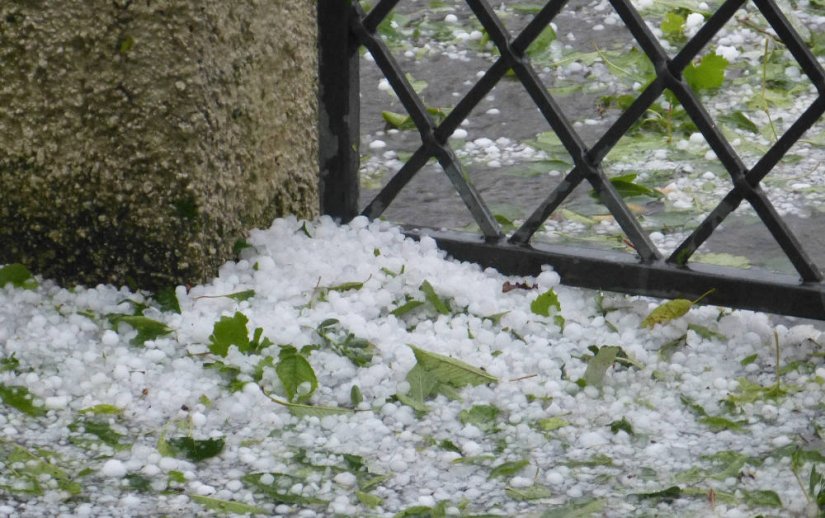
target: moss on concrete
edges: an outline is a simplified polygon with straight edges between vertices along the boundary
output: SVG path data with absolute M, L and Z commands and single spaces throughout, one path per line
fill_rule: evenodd
M 316 59 L 315 0 L 284 0 L 239 2 L 180 0 L 94 0 L 53 4 L 35 0 L 5 0 L 0 7 L 0 263 L 21 262 L 37 272 L 65 283 L 135 284 L 143 288 L 202 282 L 215 274 L 217 267 L 231 257 L 233 244 L 252 227 L 268 226 L 274 217 L 288 213 L 309 217 L 317 212 Z

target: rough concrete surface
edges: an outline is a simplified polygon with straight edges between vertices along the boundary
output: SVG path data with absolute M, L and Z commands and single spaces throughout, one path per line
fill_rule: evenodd
M 5 0 L 0 3 L 0 263 L 22 262 L 34 271 L 66 284 L 129 283 L 145 289 L 206 281 L 232 254 L 233 245 L 252 227 L 267 227 L 274 217 L 288 213 L 311 217 L 317 212 L 316 57 L 315 0 L 274 0 L 241 2 L 181 0 L 99 0 L 60 2 L 37 0 Z

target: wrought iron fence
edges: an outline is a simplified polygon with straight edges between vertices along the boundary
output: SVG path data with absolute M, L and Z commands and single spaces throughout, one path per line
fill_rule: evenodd
M 498 50 L 499 56 L 440 123 L 436 124 L 376 28 L 400 0 L 381 0 L 366 13 L 357 1 L 321 0 L 318 7 L 320 51 L 320 152 L 322 209 L 326 213 L 347 222 L 359 213 L 377 219 L 430 159 L 435 158 L 481 229 L 481 234 L 409 228 L 410 236 L 431 235 L 452 257 L 494 267 L 505 274 L 536 274 L 544 263 L 551 265 L 568 285 L 668 298 L 694 297 L 714 288 L 706 303 L 820 319 L 825 319 L 825 284 L 820 270 L 766 196 L 760 184 L 797 141 L 825 113 L 825 72 L 773 0 L 752 0 L 815 87 L 818 97 L 752 167 L 746 167 L 683 76 L 686 67 L 748 0 L 726 0 L 672 59 L 629 0 L 608 0 L 655 69 L 655 77 L 591 148 L 585 144 L 527 59 L 525 51 L 564 7 L 568 0 L 549 0 L 515 38 L 509 33 L 487 0 L 465 0 Z M 666 257 L 659 251 L 600 166 L 608 153 L 667 88 L 680 102 L 730 176 L 731 190 L 681 244 Z M 464 119 L 511 69 L 573 160 L 573 167 L 518 229 L 507 236 L 467 177 L 448 140 Z M 420 146 L 364 209 L 359 210 L 359 48 L 366 47 L 420 133 Z M 691 262 L 691 257 L 743 200 L 749 203 L 792 264 L 798 275 L 724 267 Z M 588 181 L 625 234 L 636 255 L 569 246 L 530 242 L 536 231 L 580 183 Z

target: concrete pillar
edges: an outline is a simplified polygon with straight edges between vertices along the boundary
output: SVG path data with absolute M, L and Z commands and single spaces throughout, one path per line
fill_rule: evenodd
M 55 1 L 5 0 L 0 3 L 0 263 L 22 262 L 35 272 L 68 284 L 132 284 L 145 289 L 204 281 L 214 275 L 218 266 L 231 257 L 233 245 L 252 227 L 267 227 L 274 217 L 289 213 L 308 218 L 318 212 L 316 0 L 227 1 L 223 0 L 77 0 Z

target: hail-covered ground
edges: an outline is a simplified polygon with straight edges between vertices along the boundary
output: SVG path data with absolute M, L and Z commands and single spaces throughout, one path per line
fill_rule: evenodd
M 226 263 L 212 283 L 151 295 L 108 286 L 64 288 L 7 266 L 0 273 L 9 282 L 0 294 L 0 516 L 177 516 L 236 513 L 287 516 L 814 516 L 825 492 L 817 475 L 824 471 L 825 350 L 820 332 L 813 325 L 778 326 L 766 314 L 697 305 L 681 316 L 673 304 L 651 314 L 662 301 L 564 287 L 550 268 L 534 278 L 511 277 L 446 258 L 430 239 L 410 241 L 396 227 L 359 218 L 346 227 L 325 219 L 306 223 L 292 218 L 276 220 L 270 229 L 253 231 L 238 261 Z

